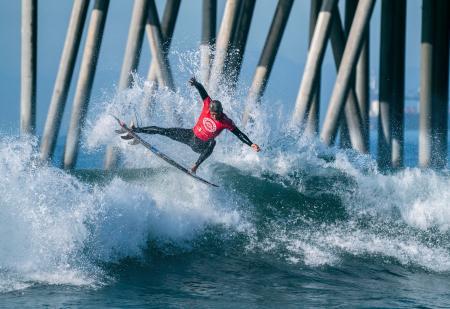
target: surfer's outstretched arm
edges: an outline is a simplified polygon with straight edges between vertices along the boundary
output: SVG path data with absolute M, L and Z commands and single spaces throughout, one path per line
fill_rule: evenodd
M 203 100 L 204 100 L 209 96 L 202 84 L 198 82 L 195 78 L 196 77 L 192 77 L 189 81 L 189 83 L 197 89 L 202 99 Z
M 244 143 L 251 147 L 257 152 L 261 151 L 260 150 L 260 147 L 256 144 L 251 141 L 246 134 L 245 134 L 236 127 L 231 132 L 236 136 Z

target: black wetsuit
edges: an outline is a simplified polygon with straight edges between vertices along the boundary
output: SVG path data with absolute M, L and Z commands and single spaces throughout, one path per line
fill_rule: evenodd
M 157 134 L 165 136 L 170 138 L 174 140 L 185 144 L 191 147 L 192 150 L 197 153 L 201 153 L 196 163 L 197 167 L 208 157 L 210 156 L 217 142 L 213 139 L 205 142 L 198 138 L 194 133 L 192 129 L 180 128 L 164 128 L 153 126 L 148 127 L 137 128 L 133 131 L 139 133 L 153 134 Z

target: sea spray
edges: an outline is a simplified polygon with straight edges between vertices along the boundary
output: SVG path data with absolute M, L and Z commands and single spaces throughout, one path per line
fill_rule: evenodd
M 225 132 L 219 137 L 215 151 L 199 170 L 200 175 L 210 179 L 220 176 L 225 177 L 217 180 L 224 189 L 208 191 L 212 202 L 219 198 L 237 200 L 236 208 L 241 214 L 248 212 L 247 219 L 252 227 L 240 232 L 249 240 L 245 247 L 247 253 L 260 252 L 288 262 L 300 263 L 308 266 L 337 265 L 347 256 L 368 257 L 385 257 L 406 265 L 413 265 L 437 271 L 448 271 L 450 266 L 445 262 L 449 254 L 449 245 L 446 240 L 449 220 L 448 209 L 448 176 L 409 168 L 401 173 L 385 175 L 379 172 L 375 161 L 368 155 L 362 155 L 352 150 L 324 147 L 318 139 L 303 137 L 289 126 L 289 116 L 282 112 L 287 108 L 266 98 L 252 108 L 252 121 L 242 129 L 255 142 L 262 146 L 261 153 L 255 153 L 232 135 Z M 170 93 L 164 88 L 148 94 L 144 82 L 138 80 L 125 96 L 120 94 L 108 103 L 103 111 L 99 110 L 87 136 L 90 147 L 101 141 L 111 143 L 122 150 L 124 167 L 161 169 L 165 163 L 149 155 L 143 147 L 129 145 L 117 137 L 102 132 L 112 132 L 116 126 L 113 121 L 105 121 L 113 108 L 127 120 L 133 118 L 133 109 L 144 111 L 141 115 L 142 125 L 175 126 L 192 127 L 200 111 L 201 105 L 198 94 L 189 87 L 185 81 L 181 81 L 177 93 Z M 171 193 L 179 187 L 198 188 L 192 181 L 172 171 L 154 176 L 155 185 L 150 186 L 153 196 L 164 200 L 164 204 L 176 199 Z M 223 102 L 225 112 L 239 127 L 245 101 L 245 92 L 239 87 L 237 92 L 232 92 L 227 84 L 221 84 L 219 89 L 210 93 Z M 196 160 L 196 155 L 187 147 L 164 137 L 141 135 L 146 139 L 188 167 Z M 185 75 L 195 75 L 197 71 L 193 55 L 179 53 L 179 67 Z M 201 204 L 201 200 L 183 195 L 183 209 Z M 145 104 L 141 97 L 153 97 L 155 104 L 150 113 L 145 113 Z M 182 110 L 183 124 L 174 123 L 173 110 Z M 259 199 L 256 190 L 268 190 L 273 195 L 260 193 L 267 199 Z M 271 216 L 272 208 L 291 209 Z M 188 194 L 203 196 L 203 189 L 196 189 Z M 296 198 L 288 198 L 294 194 L 291 190 L 297 191 Z M 108 136 L 108 140 L 101 140 L 102 136 Z
M 262 152 L 255 153 L 226 131 L 220 136 L 214 153 L 199 169 L 199 174 L 220 184 L 218 189 L 209 188 L 173 169 L 138 145 L 130 146 L 113 132 L 117 125 L 111 114 L 130 122 L 138 116 L 139 125 L 179 126 L 192 127 L 202 107 L 198 95 L 187 83 L 187 75 L 175 93 L 165 89 L 151 90 L 152 85 L 136 77 L 132 88 L 92 103 L 83 140 L 83 151 L 97 151 L 110 144 L 121 150 L 122 168 L 136 169 L 134 178 L 114 176 L 102 183 L 82 181 L 64 171 L 37 163 L 36 140 L 2 138 L 0 142 L 0 183 L 1 219 L 0 230 L 5 237 L 0 244 L 0 291 L 16 290 L 38 283 L 93 286 L 108 283 L 110 265 L 119 264 L 128 259 L 152 263 L 147 251 L 162 249 L 161 254 L 166 254 L 165 246 L 182 248 L 180 255 L 187 251 L 195 256 L 209 256 L 213 249 L 208 237 L 215 239 L 214 248 L 224 256 L 264 263 L 285 269 L 292 267 L 304 269 L 338 268 L 355 259 L 378 265 L 398 265 L 438 272 L 450 272 L 450 251 L 448 238 L 449 178 L 444 174 L 413 169 L 390 175 L 381 174 L 370 156 L 358 154 L 351 150 L 324 147 L 319 140 L 301 137 L 287 126 L 289 118 L 286 107 L 265 98 L 252 109 L 252 122 L 242 129 L 255 142 L 262 146 Z M 143 136 L 188 168 L 198 157 L 187 147 L 160 136 Z M 224 105 L 225 112 L 240 126 L 246 91 L 231 92 L 226 84 L 214 94 Z M 181 76 L 197 72 L 190 57 L 179 57 L 184 66 Z M 182 116 L 182 123 L 177 122 L 174 109 Z M 138 170 L 143 168 L 152 171 L 151 176 Z
M 36 140 L 27 138 L 15 139 L 9 138 L 0 138 L 0 174 L 2 179 L 0 189 L 1 219 L 0 229 L 3 236 L 0 245 L 0 267 L 5 278 L 16 278 L 21 281 L 16 282 L 19 286 L 26 283 L 35 282 L 82 284 L 89 284 L 96 280 L 99 269 L 92 265 L 84 258 L 79 256 L 79 252 L 83 243 L 88 236 L 88 232 L 83 222 L 91 213 L 89 205 L 93 204 L 93 198 L 87 187 L 82 184 L 73 177 L 58 169 L 41 164 L 37 159 Z
M 0 173 L 2 180 L 0 184 L 0 232 L 3 236 L 0 246 L 0 287 L 6 292 L 39 283 L 95 286 L 107 282 L 111 276 L 104 268 L 105 263 L 119 263 L 123 258 L 142 259 L 149 240 L 154 240 L 161 246 L 168 243 L 184 246 L 210 225 L 226 226 L 234 229 L 246 225 L 233 205 L 233 199 L 216 198 L 198 184 L 177 181 L 179 174 L 169 172 L 165 181 L 161 178 L 150 184 L 145 180 L 128 183 L 117 177 L 102 185 L 83 182 L 64 171 L 39 162 L 35 140 L 26 139 L 0 138 Z M 171 195 L 166 193 L 171 187 Z

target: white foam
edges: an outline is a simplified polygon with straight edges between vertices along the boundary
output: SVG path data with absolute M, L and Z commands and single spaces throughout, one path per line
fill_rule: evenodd
M 253 218 L 245 219 L 241 210 L 246 203 L 246 197 L 237 192 L 228 192 L 223 189 L 210 189 L 170 169 L 149 179 L 126 181 L 116 178 L 103 187 L 86 184 L 58 169 L 37 164 L 36 140 L 0 138 L 0 234 L 5 235 L 0 243 L 0 292 L 23 288 L 38 282 L 61 284 L 88 285 L 101 283 L 105 275 L 97 262 L 116 262 L 125 257 L 140 258 L 149 240 L 163 244 L 170 242 L 184 247 L 210 225 L 224 226 L 244 234 L 251 240 L 246 249 L 274 253 L 290 263 L 303 263 L 309 266 L 335 265 L 347 254 L 358 256 L 380 256 L 392 258 L 405 265 L 413 264 L 436 271 L 450 271 L 448 245 L 428 244 L 416 237 L 412 231 L 436 228 L 442 233 L 447 233 L 450 225 L 450 181 L 448 177 L 415 169 L 409 169 L 395 175 L 381 175 L 376 169 L 376 164 L 367 156 L 360 156 L 351 151 L 326 148 L 317 140 L 302 138 L 288 126 L 290 115 L 284 111 L 280 102 L 263 101 L 252 109 L 251 116 L 257 120 L 244 127 L 240 125 L 247 89 L 238 88 L 235 94 L 230 95 L 230 87 L 221 84 L 214 97 L 222 101 L 225 111 L 252 140 L 262 146 L 262 152 L 257 154 L 230 134 L 224 133 L 218 139 L 219 145 L 199 172 L 208 179 L 215 179 L 207 167 L 216 162 L 231 165 L 254 177 L 276 176 L 270 179 L 292 186 L 305 193 L 304 180 L 313 175 L 326 178 L 339 172 L 353 181 L 346 187 L 322 188 L 342 199 L 352 221 L 367 215 L 369 222 L 397 222 L 407 226 L 397 237 L 374 230 L 354 227 L 326 225 L 319 228 L 309 226 L 306 230 L 290 229 L 274 224 L 261 241 L 256 236 L 259 228 L 252 225 Z M 192 127 L 201 108 L 198 96 L 190 85 L 184 84 L 174 93 L 163 89 L 154 91 L 151 84 L 136 78 L 133 88 L 114 94 L 100 102 L 93 102 L 83 141 L 84 149 L 89 151 L 112 145 L 121 149 L 125 167 L 166 167 L 165 163 L 149 154 L 141 147 L 130 147 L 113 132 L 117 125 L 111 115 L 117 116 L 126 121 L 133 120 L 136 110 L 141 125 L 179 126 Z M 198 158 L 186 146 L 165 140 L 157 145 L 187 166 Z M 179 71 L 184 74 L 198 73 L 198 53 L 179 53 Z M 333 156 L 337 159 L 330 161 L 325 158 Z M 149 97 L 155 104 L 149 104 Z
M 252 140 L 262 146 L 262 151 L 257 154 L 230 134 L 224 133 L 217 138 L 218 144 L 213 154 L 202 167 L 202 171 L 206 171 L 209 164 L 217 162 L 231 165 L 254 177 L 266 178 L 271 175 L 270 180 L 295 187 L 300 192 L 307 193 L 308 187 L 304 184 L 312 177 L 339 177 L 348 178 L 342 182 L 319 191 L 339 196 L 351 218 L 367 216 L 367 220 L 397 222 L 414 229 L 426 230 L 436 228 L 442 233 L 446 233 L 450 225 L 450 178 L 434 173 L 411 168 L 395 175 L 384 175 L 378 172 L 376 162 L 366 155 L 359 155 L 353 151 L 324 147 L 319 140 L 301 137 L 296 129 L 291 127 L 289 111 L 279 102 L 273 102 L 266 99 L 251 108 L 251 117 L 256 120 L 241 128 L 240 120 L 244 109 L 245 97 L 248 92 L 245 86 L 239 86 L 235 93 L 229 85 L 223 83 L 211 94 L 223 103 L 225 111 Z M 125 167 L 162 167 L 165 163 L 149 156 L 143 148 L 129 146 L 116 137 L 103 133 L 112 131 L 116 126 L 113 121 L 106 120 L 113 109 L 120 117 L 130 120 L 134 108 L 141 112 L 142 125 L 179 126 L 192 127 L 200 110 L 200 103 L 195 90 L 183 83 L 175 94 L 164 89 L 149 93 L 145 83 L 138 81 L 133 88 L 115 97 L 100 109 L 95 120 L 91 122 L 93 128 L 88 135 L 90 147 L 97 147 L 99 143 L 112 143 L 123 150 Z M 406 260 L 427 267 L 428 262 L 434 270 L 440 267 L 431 265 L 443 260 L 448 251 L 444 248 L 429 246 L 412 237 L 407 241 L 361 231 L 358 235 L 363 239 L 369 237 L 369 242 L 376 247 L 377 242 L 386 246 L 385 254 L 381 248 L 374 251 L 360 243 L 359 247 L 361 252 L 391 256 L 399 260 L 406 256 Z M 350 236 L 342 231 L 340 238 L 328 241 L 333 249 L 320 247 L 313 238 L 297 242 L 288 237 L 287 245 L 292 252 L 302 251 L 301 256 L 293 255 L 289 257 L 292 261 L 302 261 L 309 265 L 334 264 L 341 258 L 333 251 L 339 248 L 352 254 L 359 251 L 343 245 Z M 181 209 L 189 209 L 190 205 L 200 205 L 198 201 L 192 201 L 189 196 L 200 193 L 191 191 L 182 197 L 190 202 L 171 202 L 172 197 L 167 195 L 167 191 L 174 190 L 179 185 L 175 175 L 165 175 L 171 180 L 165 182 L 170 187 L 156 186 L 151 189 L 153 198 L 157 201 L 156 205 L 167 205 Z M 145 136 L 187 166 L 197 158 L 187 147 L 163 138 Z M 178 53 L 178 68 L 181 73 L 191 75 L 198 74 L 198 52 Z M 420 259 L 412 253 L 415 246 L 424 258 L 428 249 L 440 256 L 442 260 Z M 149 113 L 143 97 L 153 97 L 157 103 Z M 181 112 L 182 124 L 175 121 L 173 115 L 174 110 Z M 180 222 L 181 229 L 171 228 L 169 234 L 185 233 Z M 402 248 L 400 256 L 394 254 L 395 244 Z M 203 220 L 200 214 L 196 224 L 201 225 Z M 108 140 L 101 140 L 101 136 L 108 136 Z M 442 270 L 448 268 L 443 261 Z M 214 176 L 206 172 L 206 176 Z M 194 222 L 192 217 L 189 222 Z
M 254 239 L 253 245 L 246 249 L 253 251 L 257 250 L 276 255 L 290 263 L 316 267 L 327 265 L 337 265 L 348 255 L 366 258 L 369 257 L 373 259 L 378 257 L 386 261 L 387 257 L 405 266 L 418 266 L 428 270 L 439 272 L 450 272 L 450 254 L 446 248 L 422 242 L 413 235 L 404 230 L 396 234 L 384 233 L 377 229 L 360 229 L 354 221 L 339 225 L 323 224 L 319 227 L 313 226 L 299 228 L 295 226 L 289 227 L 282 225 L 275 224 L 267 235 L 261 240 Z
M 0 138 L 0 206 L 0 232 L 3 236 L 0 246 L 0 292 L 24 288 L 40 281 L 49 284 L 93 285 L 101 284 L 106 277 L 98 262 L 118 262 L 124 257 L 140 258 L 147 247 L 148 241 L 153 239 L 162 245 L 167 242 L 183 245 L 193 239 L 209 225 L 221 225 L 238 229 L 246 226 L 235 208 L 232 197 L 217 198 L 206 189 L 203 184 L 179 178 L 180 174 L 169 172 L 147 182 L 147 180 L 128 182 L 116 178 L 104 186 L 88 185 L 59 169 L 39 164 L 35 141 Z
M 326 232 L 316 235 L 318 242 L 324 244 L 334 251 L 343 252 L 358 256 L 363 256 L 367 255 L 393 258 L 403 265 L 408 265 L 419 266 L 434 271 L 450 271 L 450 253 L 444 248 L 423 243 L 414 237 L 404 232 L 395 236 L 391 235 L 384 235 L 378 231 L 356 229 L 352 228 L 350 223 L 350 228 L 345 228 L 341 227 L 335 228 L 331 228 Z
M 344 195 L 344 199 L 349 210 L 365 214 L 370 214 L 376 216 L 394 217 L 413 227 L 425 230 L 432 228 L 437 228 L 444 233 L 448 231 L 450 226 L 450 179 L 431 171 L 423 171 L 419 169 L 407 169 L 397 174 L 393 175 L 372 174 L 366 175 L 361 173 L 356 175 L 357 185 L 356 191 L 352 196 Z
M 9 140 L 1 139 L 0 144 L 0 174 L 2 178 L 0 189 L 1 206 L 0 211 L 0 233 L 4 236 L 0 244 L 0 268 L 10 275 L 14 274 L 27 280 L 44 276 L 51 277 L 53 282 L 68 283 L 84 281 L 88 277 L 84 271 L 73 271 L 85 267 L 90 270 L 92 275 L 96 275 L 98 269 L 86 264 L 83 259 L 73 260 L 89 233 L 83 223 L 88 211 L 88 205 L 92 205 L 92 196 L 88 193 L 87 188 L 71 177 L 59 170 L 49 167 L 41 167 L 37 160 L 37 155 L 34 150 L 36 146 L 35 141 L 25 140 Z

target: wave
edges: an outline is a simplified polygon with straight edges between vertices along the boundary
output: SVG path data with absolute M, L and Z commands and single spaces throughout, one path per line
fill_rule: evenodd
M 115 279 L 109 265 L 121 264 L 125 260 L 148 261 L 152 250 L 170 255 L 170 248 L 184 252 L 232 251 L 237 254 L 303 267 L 339 266 L 350 258 L 386 261 L 408 267 L 418 267 L 427 271 L 450 272 L 450 244 L 449 239 L 450 217 L 450 178 L 447 173 L 408 169 L 398 173 L 386 175 L 379 172 L 373 158 L 350 151 L 323 147 L 318 140 L 301 138 L 291 126 L 281 103 L 264 101 L 251 109 L 253 120 L 243 130 L 263 148 L 262 153 L 254 153 L 230 134 L 223 133 L 213 154 L 199 169 L 200 175 L 220 185 L 217 189 L 207 187 L 171 168 L 139 146 L 130 146 L 115 135 L 116 124 L 111 114 L 129 121 L 138 121 L 140 125 L 192 126 L 201 107 L 197 95 L 187 85 L 172 93 L 164 89 L 153 91 L 151 83 L 136 80 L 133 87 L 94 104 L 88 118 L 83 143 L 83 152 L 94 153 L 110 144 L 119 149 L 123 170 L 110 172 L 87 170 L 70 173 L 39 162 L 36 139 L 0 136 L 0 233 L 4 236 L 0 242 L 0 292 L 22 289 L 39 283 L 100 286 Z M 158 136 L 144 137 L 188 167 L 197 157 L 187 147 Z M 242 93 L 239 89 L 232 96 L 225 86 L 214 95 L 222 101 L 226 112 L 238 125 L 243 110 Z M 197 70 L 181 60 L 179 68 L 186 76 Z
M 218 138 L 218 146 L 202 171 L 207 178 L 219 177 L 218 183 L 225 187 L 227 197 L 231 192 L 248 201 L 240 209 L 253 208 L 253 213 L 247 219 L 258 232 L 268 225 L 268 231 L 260 232 L 268 237 L 258 237 L 249 248 L 274 247 L 278 251 L 303 248 L 304 253 L 309 250 L 314 253 L 292 258 L 309 265 L 320 265 L 339 261 L 342 252 L 354 255 L 388 256 L 403 264 L 411 264 L 438 271 L 448 270 L 446 259 L 449 253 L 447 240 L 450 220 L 449 205 L 449 189 L 450 179 L 445 171 L 440 173 L 409 168 L 395 174 L 384 174 L 379 171 L 375 162 L 369 155 L 360 155 L 353 151 L 334 148 L 325 148 L 318 140 L 299 137 L 298 131 L 292 128 L 280 105 L 272 102 L 265 102 L 252 108 L 252 119 L 258 119 L 242 129 L 254 140 L 261 144 L 263 151 L 257 155 L 230 135 L 224 134 Z M 182 110 L 183 124 L 193 123 L 199 111 L 198 99 L 190 92 L 179 89 L 168 101 L 156 99 L 158 107 L 141 119 L 141 123 L 168 126 L 178 125 L 171 116 L 173 110 Z M 128 146 L 114 136 L 107 140 L 122 150 L 124 166 L 131 168 L 157 168 L 161 164 L 158 159 L 148 156 L 142 148 Z M 148 97 L 145 84 L 137 82 L 134 88 L 127 90 L 127 101 L 111 101 L 107 108 L 126 118 L 133 114 L 131 108 L 144 108 L 142 97 Z M 155 136 L 145 137 L 187 165 L 195 158 L 185 146 Z M 215 94 L 224 104 L 226 113 L 233 119 L 239 119 L 244 107 L 238 95 L 230 95 L 225 86 Z M 104 126 L 108 115 L 100 111 L 93 122 L 89 145 L 100 140 L 95 133 L 102 130 L 113 131 L 114 123 Z M 300 222 L 311 219 L 313 224 L 288 226 L 286 222 Z M 165 90 L 161 90 L 155 97 L 168 98 Z M 274 208 L 290 211 L 272 214 Z M 395 233 L 391 233 L 392 226 L 401 226 Z M 318 233 L 317 226 L 326 225 Z M 253 219 L 263 216 L 263 222 Z M 354 247 L 343 245 L 354 242 Z M 309 235 L 305 240 L 299 235 Z M 263 208 L 262 213 L 257 212 L 259 208 Z M 429 258 L 434 254 L 437 260 Z M 350 224 L 358 227 L 347 228 Z
M 97 286 L 109 281 L 109 277 L 101 266 L 106 263 L 118 263 L 125 257 L 141 258 L 149 240 L 157 240 L 159 244 L 171 243 L 184 247 L 209 224 L 229 226 L 239 229 L 242 224 L 240 214 L 232 209 L 232 203 L 223 203 L 204 188 L 182 182 L 176 173 L 168 171 L 163 178 L 155 179 L 153 183 L 146 180 L 127 182 L 117 177 L 102 185 L 84 182 L 62 170 L 39 163 L 35 140 L 25 139 L 0 138 L 0 174 L 2 178 L 0 189 L 0 233 L 4 236 L 0 243 L 0 286 L 3 292 L 41 283 Z

